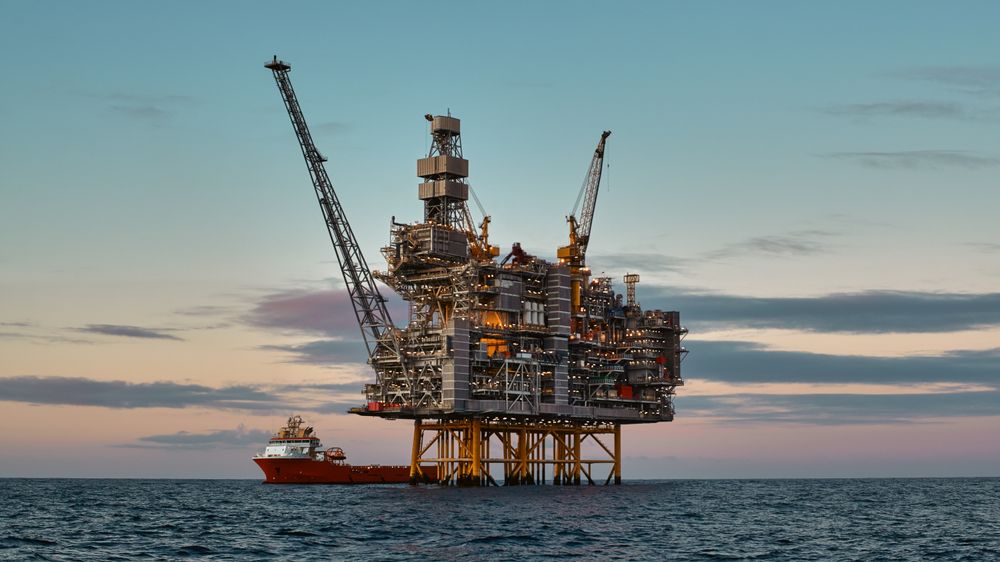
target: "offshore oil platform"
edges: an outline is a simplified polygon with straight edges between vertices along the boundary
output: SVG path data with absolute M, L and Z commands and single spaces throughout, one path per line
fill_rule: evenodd
M 359 415 L 414 420 L 410 482 L 423 481 L 421 465 L 435 465 L 440 484 L 497 485 L 500 474 L 504 485 L 539 484 L 621 483 L 621 425 L 672 421 L 675 389 L 680 385 L 685 333 L 677 311 L 642 310 L 636 299 L 637 274 L 625 275 L 626 296 L 615 292 L 610 277 L 592 277 L 586 260 L 609 131 L 602 132 L 572 214 L 568 218 L 568 244 L 557 249 L 555 262 L 529 255 L 517 242 L 501 260 L 499 247 L 489 243 L 489 215 L 476 226 L 468 205 L 470 193 L 468 160 L 463 157 L 460 120 L 450 115 L 426 115 L 432 139 L 429 154 L 417 161 L 417 196 L 423 203 L 423 220 L 409 223 L 391 222 L 389 244 L 380 250 L 388 265 L 385 271 L 370 270 L 315 146 L 289 78 L 291 66 L 276 57 L 264 66 L 272 71 L 300 144 L 377 380 L 365 386 L 366 404 L 349 411 Z M 394 325 L 376 280 L 386 284 L 409 304 L 409 322 L 404 328 Z

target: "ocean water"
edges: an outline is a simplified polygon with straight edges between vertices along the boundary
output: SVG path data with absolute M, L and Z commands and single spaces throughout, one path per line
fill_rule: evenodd
M 248 480 L 128 480 L 0 479 L 0 560 L 116 560 L 196 558 L 226 560 L 967 560 L 1000 560 L 1000 479 L 986 479 L 713 480 L 633 481 L 620 486 L 528 487 L 460 489 L 431 486 L 271 486 Z

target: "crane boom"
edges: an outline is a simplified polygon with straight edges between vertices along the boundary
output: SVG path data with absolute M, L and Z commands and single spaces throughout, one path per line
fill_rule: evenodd
M 572 212 L 567 218 L 569 225 L 569 244 L 558 248 L 557 256 L 561 263 L 569 266 L 571 277 L 571 305 L 573 311 L 579 311 L 582 287 L 586 284 L 590 272 L 586 268 L 585 256 L 590 236 L 602 172 L 606 141 L 612 132 L 603 130 Z M 579 222 L 575 216 L 581 200 L 585 201 Z
M 576 237 L 581 259 L 582 260 L 585 255 L 591 231 L 598 192 L 602 174 L 606 140 L 610 135 L 612 131 L 604 131 L 596 148 L 581 190 L 581 194 L 584 198 L 584 205 L 576 229 Z M 576 215 L 576 208 L 579 204 L 580 197 L 578 196 L 572 215 Z
M 275 58 L 264 66 L 272 71 L 291 121 L 307 166 L 344 279 L 370 359 L 390 359 L 394 356 L 402 362 L 396 329 L 391 319 L 385 300 L 381 295 L 352 230 L 324 166 L 326 159 L 317 151 L 288 75 L 292 66 Z

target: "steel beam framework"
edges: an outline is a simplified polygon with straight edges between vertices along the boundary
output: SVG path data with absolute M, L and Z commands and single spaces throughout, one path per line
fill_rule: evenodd
M 555 422 L 543 423 L 502 419 L 467 418 L 458 420 L 441 420 L 432 422 L 414 421 L 410 479 L 412 484 L 427 480 L 420 466 L 428 464 L 437 465 L 438 484 L 461 486 L 537 485 L 551 483 L 555 485 L 594 485 L 602 481 L 604 485 L 621 484 L 621 425 L 617 423 L 593 423 Z M 608 466 L 606 474 L 596 466 Z M 493 467 L 499 468 L 494 477 Z

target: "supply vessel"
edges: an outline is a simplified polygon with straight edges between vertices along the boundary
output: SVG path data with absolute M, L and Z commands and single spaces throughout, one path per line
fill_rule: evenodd
M 411 467 L 407 465 L 390 466 L 374 465 L 349 465 L 344 452 L 340 447 L 331 447 L 324 450 L 321 441 L 314 433 L 314 428 L 305 425 L 301 416 L 296 415 L 289 418 L 286 425 L 272 436 L 264 451 L 254 456 L 253 460 L 265 474 L 265 483 L 274 484 L 377 484 L 408 483 L 411 479 Z M 427 482 L 436 482 L 437 466 L 422 466 L 420 479 Z

